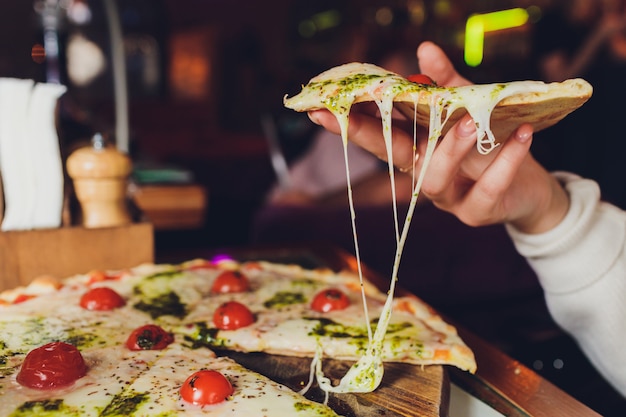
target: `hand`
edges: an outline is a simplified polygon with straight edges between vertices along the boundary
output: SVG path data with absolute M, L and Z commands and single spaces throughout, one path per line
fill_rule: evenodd
M 468 225 L 475 226 L 506 222 L 526 233 L 540 233 L 550 230 L 562 220 L 569 206 L 568 196 L 555 178 L 536 162 L 529 153 L 532 137 L 532 127 L 524 124 L 506 141 L 488 155 L 480 155 L 476 149 L 476 133 L 474 124 L 469 116 L 464 116 L 443 138 L 434 153 L 422 187 L 422 193 L 441 209 L 451 212 Z M 470 84 L 467 80 L 459 75 L 441 49 L 428 41 L 418 47 L 417 54 L 421 72 L 435 79 L 440 85 L 453 86 Z M 349 139 L 385 160 L 386 154 L 381 132 L 381 121 L 371 114 L 353 111 L 350 116 Z M 396 166 L 403 170 L 420 169 L 421 160 L 413 161 L 413 138 L 411 129 L 405 130 L 400 128 L 401 123 L 396 123 L 393 133 L 393 156 Z M 334 116 L 327 110 L 310 112 L 311 120 L 338 134 L 338 124 Z M 418 154 L 424 154 L 426 143 L 420 141 L 418 148 Z

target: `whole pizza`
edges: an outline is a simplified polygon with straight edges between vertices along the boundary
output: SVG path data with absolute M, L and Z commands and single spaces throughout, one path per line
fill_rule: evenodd
M 374 333 L 387 297 L 368 281 L 362 285 L 357 274 L 274 263 L 194 260 L 180 264 L 144 265 L 121 271 L 96 271 L 58 281 L 48 278 L 37 279 L 28 286 L 2 292 L 0 310 L 0 416 L 193 416 L 197 415 L 294 416 L 337 416 L 329 406 L 307 399 L 304 395 L 308 381 L 303 381 L 303 392 L 298 393 L 217 353 L 226 350 L 317 358 L 356 361 L 367 351 L 371 339 L 364 313 Z M 454 328 L 443 321 L 432 309 L 415 297 L 397 297 L 380 353 L 384 361 L 418 364 L 450 364 L 473 372 L 476 366 L 472 353 L 458 336 Z

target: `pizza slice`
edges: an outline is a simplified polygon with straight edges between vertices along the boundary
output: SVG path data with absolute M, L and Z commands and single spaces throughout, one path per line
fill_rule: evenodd
M 230 291 L 203 298 L 185 318 L 180 330 L 193 346 L 294 356 L 314 357 L 319 350 L 323 357 L 355 361 L 364 354 L 383 314 L 387 296 L 366 279 L 361 283 L 357 274 L 345 272 L 339 273 L 324 269 L 309 270 L 296 265 L 287 265 L 264 262 L 230 264 L 228 274 L 235 273 L 248 282 L 246 291 Z M 477 368 L 472 352 L 461 340 L 453 327 L 448 324 L 431 308 L 414 296 L 396 297 L 393 301 L 393 312 L 381 348 L 383 361 L 408 363 L 420 365 L 437 364 L 452 365 L 472 372 Z M 207 283 L 213 284 L 226 272 L 219 270 L 205 271 Z
M 348 63 L 330 69 L 312 78 L 296 96 L 284 98 L 284 105 L 288 108 L 301 112 L 328 108 L 343 121 L 354 103 L 372 101 L 382 103 L 382 107 L 389 107 L 392 101 L 404 115 L 424 127 L 433 129 L 432 136 L 440 136 L 462 116 L 469 112 L 476 122 L 480 145 L 482 136 L 486 135 L 491 140 L 505 140 L 521 124 L 530 123 L 536 132 L 553 125 L 584 104 L 591 96 L 593 89 L 589 83 L 580 78 L 551 83 L 536 81 L 519 81 L 479 85 L 444 87 L 422 80 L 414 82 L 402 76 L 375 65 L 366 63 Z

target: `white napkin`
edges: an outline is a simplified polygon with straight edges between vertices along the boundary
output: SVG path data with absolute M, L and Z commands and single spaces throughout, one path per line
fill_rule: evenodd
M 56 84 L 36 84 L 32 81 L 10 78 L 0 78 L 0 168 L 4 189 L 5 211 L 0 230 L 26 230 L 36 228 L 51 228 L 60 226 L 63 201 L 63 170 L 55 124 L 55 109 L 58 98 L 67 90 L 64 86 Z

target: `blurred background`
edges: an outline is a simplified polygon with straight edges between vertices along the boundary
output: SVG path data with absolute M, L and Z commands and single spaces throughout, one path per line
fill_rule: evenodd
M 421 40 L 435 41 L 446 51 L 461 74 L 478 83 L 532 79 L 563 79 L 565 73 L 548 72 L 545 58 L 550 52 L 563 51 L 571 55 L 583 46 L 600 21 L 603 8 L 621 8 L 620 1 L 492 0 L 131 0 L 2 0 L 3 11 L 0 15 L 0 76 L 63 83 L 69 89 L 59 102 L 58 133 L 66 154 L 99 131 L 116 143 L 115 91 L 113 48 L 121 48 L 127 84 L 128 149 L 134 164 L 134 186 L 145 199 L 137 203 L 155 222 L 156 257 L 167 252 L 253 245 L 321 241 L 353 251 L 347 212 L 320 205 L 290 210 L 268 208 L 267 197 L 283 172 L 272 156 L 289 165 L 308 151 L 316 130 L 305 115 L 283 109 L 282 98 L 299 92 L 302 84 L 324 69 L 349 61 L 379 62 L 391 49 L 412 56 Z M 624 403 L 596 374 L 567 336 L 561 333 L 550 319 L 533 273 L 514 251 L 500 226 L 477 231 L 459 224 L 453 218 L 425 207 L 416 217 L 416 236 L 405 251 L 404 285 L 597 410 L 608 415 Z M 616 97 L 623 87 L 623 63 L 603 46 L 569 76 L 587 77 L 595 87 L 594 97 L 575 123 L 546 131 L 533 145 L 535 154 L 549 169 L 568 169 L 600 181 L 608 199 L 622 206 L 624 188 L 614 178 L 623 179 L 622 144 L 609 144 L 609 135 L 588 120 L 603 120 L 610 129 L 610 116 L 593 113 L 607 91 Z M 380 208 L 364 207 L 362 240 L 365 262 L 386 275 L 393 256 L 392 236 L 381 238 L 372 225 L 379 223 Z M 115 4 L 122 36 L 111 42 L 111 19 L 107 14 L 106 5 Z M 589 137 L 602 137 L 606 146 L 588 146 Z M 425 278 L 412 279 L 418 268 Z
M 360 44 L 364 52 L 354 59 L 367 60 L 371 51 L 386 47 L 414 49 L 421 40 L 434 40 L 446 50 L 462 72 L 477 82 L 528 77 L 532 23 L 486 35 L 483 62 L 477 67 L 468 67 L 463 60 L 466 19 L 472 14 L 518 7 L 531 8 L 532 19 L 538 19 L 550 1 L 500 1 L 406 0 L 388 1 L 364 0 L 319 1 L 273 0 L 261 2 L 250 0 L 124 0 L 117 5 L 123 30 L 128 83 L 130 152 L 136 164 L 176 165 L 191 171 L 196 181 L 208 187 L 211 202 L 206 219 L 207 232 L 192 236 L 207 245 L 240 244 L 249 238 L 249 220 L 275 179 L 261 122 L 267 113 L 275 119 L 285 157 L 290 160 L 308 146 L 313 127 L 303 115 L 291 114 L 282 108 L 282 96 L 298 92 L 302 83 L 324 69 L 345 61 L 342 55 L 348 41 Z M 52 27 L 58 38 L 58 78 L 70 89 L 62 99 L 60 137 L 66 143 L 87 138 L 95 132 L 103 132 L 115 140 L 115 117 L 109 32 L 103 1 L 71 0 L 49 1 L 4 0 L 5 10 L 0 16 L 0 76 L 46 80 L 51 76 L 51 59 L 44 56 L 44 32 Z

